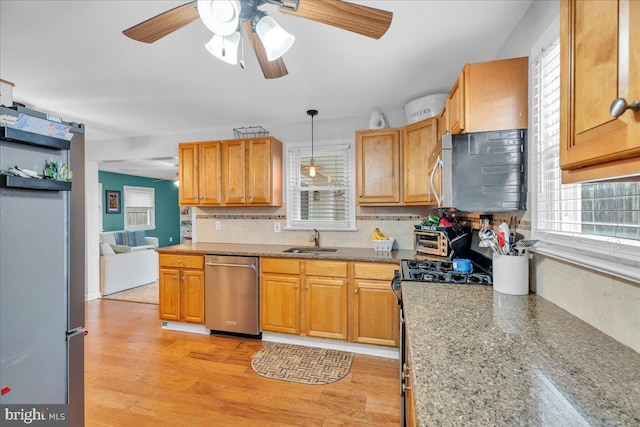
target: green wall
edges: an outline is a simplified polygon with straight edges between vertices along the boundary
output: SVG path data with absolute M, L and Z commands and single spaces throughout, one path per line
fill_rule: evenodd
M 155 188 L 155 230 L 145 230 L 145 236 L 158 237 L 160 246 L 168 246 L 180 243 L 180 223 L 178 200 L 178 187 L 171 181 L 158 180 L 150 178 L 99 171 L 98 176 L 99 181 L 102 185 L 102 192 L 101 196 L 103 205 L 102 213 L 104 231 L 124 230 L 124 211 L 121 205 L 121 214 L 105 213 L 106 208 L 105 191 L 110 190 L 120 191 L 123 198 L 123 185 Z

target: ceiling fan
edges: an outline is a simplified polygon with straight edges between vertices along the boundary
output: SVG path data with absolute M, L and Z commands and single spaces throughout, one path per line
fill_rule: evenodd
M 277 5 L 281 12 L 311 20 L 377 39 L 385 34 L 391 23 L 393 14 L 387 11 L 339 0 L 195 0 L 162 13 L 123 31 L 124 35 L 141 42 L 152 43 L 192 22 L 199 17 L 215 35 L 205 46 L 213 55 L 228 63 L 237 64 L 238 47 L 242 40 L 242 31 L 246 33 L 253 47 L 265 78 L 269 79 L 278 78 L 288 74 L 282 55 L 293 45 L 294 37 L 279 26 L 275 20 L 258 8 L 265 4 Z M 243 60 L 239 64 L 244 68 Z

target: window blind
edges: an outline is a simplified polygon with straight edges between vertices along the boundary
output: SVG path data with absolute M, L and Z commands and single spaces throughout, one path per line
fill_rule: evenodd
M 291 150 L 289 165 L 289 199 L 287 204 L 288 214 L 288 226 L 296 228 L 350 228 L 352 215 L 350 203 L 352 182 L 350 166 L 351 162 L 351 154 L 348 146 L 328 148 L 314 151 L 314 164 L 324 169 L 318 171 L 315 177 L 310 177 L 304 167 L 309 166 L 311 159 L 311 154 L 305 150 Z
M 125 229 L 130 230 L 143 230 L 155 228 L 155 217 L 154 213 L 155 207 L 155 189 L 148 187 L 142 187 L 124 186 L 124 200 L 125 222 Z
M 559 45 L 557 41 L 545 49 L 532 65 L 533 127 L 533 138 L 534 154 L 533 159 L 536 183 L 536 194 L 534 230 L 546 232 L 555 232 L 634 240 L 640 240 L 640 182 L 630 182 L 581 184 L 562 184 L 559 163 L 560 73 L 560 52 Z
M 147 187 L 140 187 L 124 186 L 125 202 L 125 207 L 131 207 L 135 208 L 139 207 L 146 208 L 150 208 L 154 207 L 155 197 L 155 189 Z

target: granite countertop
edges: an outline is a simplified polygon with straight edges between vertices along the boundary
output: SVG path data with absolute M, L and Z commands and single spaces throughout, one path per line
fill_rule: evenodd
M 614 340 L 566 311 L 536 295 L 516 296 L 500 294 L 488 286 L 402 282 L 402 290 L 417 418 L 419 425 L 483 425 L 502 426 L 525 425 L 597 425 L 640 426 L 640 354 Z
M 284 250 L 296 246 L 294 245 L 274 245 L 250 244 L 205 243 L 191 243 L 157 248 L 156 251 L 160 253 L 188 253 L 197 254 L 230 255 L 308 259 L 317 259 L 374 262 L 398 263 L 402 259 L 411 259 L 415 258 L 415 250 L 394 250 L 390 252 L 376 252 L 371 248 L 337 248 L 337 252 L 329 252 L 321 254 L 306 253 L 285 253 Z

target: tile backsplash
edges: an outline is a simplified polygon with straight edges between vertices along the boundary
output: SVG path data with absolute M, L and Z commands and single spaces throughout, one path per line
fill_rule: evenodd
M 228 215 L 206 214 L 196 214 L 196 241 L 201 242 L 235 243 L 250 244 L 275 244 L 299 246 L 311 245 L 308 238 L 312 235 L 312 230 L 285 230 L 286 224 L 286 217 L 279 215 Z M 358 216 L 356 221 L 357 231 L 320 231 L 320 245 L 328 247 L 372 247 L 371 235 L 376 226 L 386 235 L 396 239 L 394 249 L 413 249 L 413 236 L 414 224 L 421 222 L 422 216 L 408 215 L 376 215 L 372 216 Z M 277 221 L 283 231 L 278 232 L 274 231 L 274 226 Z M 220 230 L 216 229 L 216 222 L 220 222 Z
M 640 353 L 640 284 L 632 282 L 552 258 L 536 254 L 531 267 L 533 290 L 537 294 L 564 309 L 627 346 Z M 563 324 L 557 327 L 562 328 Z

